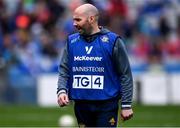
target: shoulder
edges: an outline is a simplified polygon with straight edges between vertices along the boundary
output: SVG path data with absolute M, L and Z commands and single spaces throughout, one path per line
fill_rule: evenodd
M 105 41 L 105 37 L 108 37 L 109 42 L 108 40 L 109 43 L 106 44 L 111 44 L 109 45 L 113 47 L 111 48 L 119 48 L 117 49 L 121 48 L 125 48 L 125 44 L 124 46 L 125 42 L 122 36 L 118 35 L 118 34 L 111 31 L 107 29 L 104 31 L 104 36 L 101 37 L 102 42 L 103 42 L 103 38 L 102 40 L 103 37 Z
M 103 28 L 101 32 L 102 35 L 106 35 L 110 38 L 112 39 L 116 39 L 117 37 L 121 37 L 119 35 L 109 30 L 110 29 Z
M 69 39 L 78 37 L 79 35 L 79 33 L 76 33 L 68 35 L 68 37 Z
M 112 38 L 116 41 L 114 42 L 124 42 L 124 38 L 120 35 L 118 35 L 118 34 L 111 31 L 107 29 L 107 34 Z
M 119 35 L 115 33 L 110 31 L 109 33 L 108 31 L 108 35 L 115 38 L 119 37 Z
M 78 40 L 80 35 L 78 34 L 80 33 L 75 33 L 70 35 L 69 34 L 68 39 L 69 43 L 74 43 L 78 41 L 76 40 Z

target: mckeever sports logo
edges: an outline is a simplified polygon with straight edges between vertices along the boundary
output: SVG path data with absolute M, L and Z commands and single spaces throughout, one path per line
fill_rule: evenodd
M 87 54 L 90 54 L 92 50 L 93 46 L 89 47 L 87 45 L 85 48 Z
M 102 57 L 99 57 L 95 56 L 97 57 L 89 56 L 83 55 L 85 56 L 74 56 L 74 61 L 101 61 L 102 59 Z M 86 54 L 90 54 L 93 48 L 93 46 L 89 46 L 91 47 L 86 46 L 85 48 Z

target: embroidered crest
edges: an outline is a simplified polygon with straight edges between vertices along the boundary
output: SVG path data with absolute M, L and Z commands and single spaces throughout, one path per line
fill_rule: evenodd
M 109 42 L 109 38 L 106 36 L 102 36 L 101 39 L 102 42 Z

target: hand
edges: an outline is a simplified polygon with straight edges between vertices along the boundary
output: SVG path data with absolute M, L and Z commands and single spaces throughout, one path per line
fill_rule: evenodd
M 133 111 L 130 107 L 130 109 L 122 109 L 121 112 L 121 117 L 123 121 L 129 120 L 129 119 L 133 117 Z
M 58 97 L 58 103 L 60 107 L 61 107 L 65 106 L 69 104 L 69 99 L 67 94 L 65 93 L 61 93 Z

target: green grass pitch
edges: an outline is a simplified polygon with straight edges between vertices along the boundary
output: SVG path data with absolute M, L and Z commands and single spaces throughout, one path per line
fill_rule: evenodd
M 48 107 L 28 106 L 23 106 L 1 105 L 0 108 L 0 127 L 6 127 L 4 126 L 13 127 L 23 127 L 21 126 L 30 127 L 58 127 L 58 118 L 64 114 L 72 114 L 74 117 L 73 109 L 73 105 L 66 107 L 61 108 L 57 107 Z M 133 110 L 134 108 L 134 116 L 131 120 L 124 122 L 119 122 L 120 126 L 127 127 L 131 126 L 136 127 L 154 127 L 152 126 L 161 127 L 165 127 L 170 126 L 168 127 L 176 126 L 180 126 L 180 106 L 146 106 L 134 105 Z

